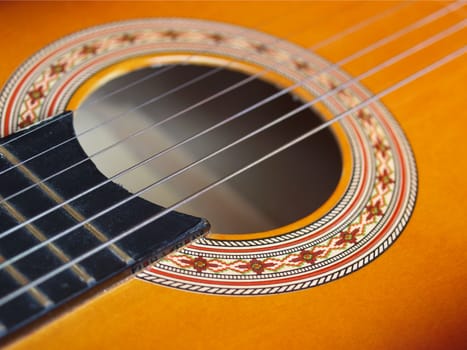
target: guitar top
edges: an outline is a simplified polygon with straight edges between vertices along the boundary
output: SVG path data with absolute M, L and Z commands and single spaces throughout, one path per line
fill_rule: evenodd
M 0 81 L 0 269 L 0 344 L 12 349 L 46 348 L 69 349 L 149 347 L 215 348 L 422 349 L 464 349 L 467 339 L 465 334 L 467 281 L 464 225 L 466 188 L 465 85 L 467 79 L 465 9 L 463 2 L 332 2 L 180 2 L 2 3 L 0 12 L 2 45 Z M 134 168 L 140 174 L 136 181 L 125 181 Z M 114 129 L 104 117 L 109 113 L 116 120 Z M 155 187 L 165 182 L 173 183 L 160 190 Z

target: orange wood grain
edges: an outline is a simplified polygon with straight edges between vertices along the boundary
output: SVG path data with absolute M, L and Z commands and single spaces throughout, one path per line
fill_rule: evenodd
M 12 349 L 50 349 L 207 348 L 237 349 L 241 348 L 306 349 L 463 349 L 467 341 L 466 329 L 467 315 L 467 262 L 465 224 L 467 126 L 466 101 L 467 62 L 464 56 L 433 72 L 384 98 L 384 102 L 400 122 L 412 145 L 419 171 L 419 193 L 414 214 L 403 234 L 391 248 L 368 266 L 346 277 L 319 287 L 287 294 L 261 297 L 227 297 L 196 294 L 157 286 L 131 279 L 10 344 Z M 20 63 L 43 46 L 64 35 L 90 26 L 116 20 L 154 16 L 194 17 L 219 20 L 261 29 L 305 46 L 310 46 L 360 21 L 396 5 L 392 2 L 222 2 L 68 3 L 0 3 L 0 34 L 2 45 L 0 85 Z M 438 2 L 411 3 L 399 12 L 317 51 L 326 58 L 336 61 L 446 5 Z M 466 43 L 466 30 L 365 81 L 370 90 L 377 92 Z M 344 67 L 356 75 L 466 17 L 463 9 Z

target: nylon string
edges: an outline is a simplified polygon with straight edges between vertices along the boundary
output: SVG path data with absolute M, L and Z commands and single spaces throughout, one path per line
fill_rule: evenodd
M 147 225 L 166 215 L 181 206 L 223 183 L 292 146 L 313 135 L 332 124 L 351 114 L 407 84 L 453 60 L 465 54 L 467 49 L 464 47 L 455 51 L 441 59 L 404 79 L 346 111 L 338 115 L 324 123 L 251 163 L 244 167 L 214 182 L 162 211 L 127 230 L 106 242 L 73 259 L 56 269 L 34 280 L 11 293 L 0 299 L 0 306 L 17 297 L 32 288 L 46 281 L 65 270 L 111 245 L 117 242 Z
M 380 40 L 369 46 L 336 63 L 329 66 L 322 70 L 316 72 L 305 79 L 261 101 L 241 112 L 236 117 L 242 116 L 254 109 L 259 107 L 285 94 L 302 85 L 321 73 L 329 72 L 330 70 L 347 63 L 379 47 L 384 45 L 413 30 L 453 11 L 457 9 L 461 4 L 454 3 L 416 22 L 384 39 Z M 142 128 L 99 150 L 93 153 L 86 158 L 51 175 L 34 184 L 30 185 L 0 201 L 0 203 L 11 199 L 79 165 L 87 160 L 99 155 L 118 145 L 147 131 L 179 117 L 184 114 L 219 97 L 260 77 L 272 70 L 266 70 L 248 77 L 199 102 L 147 127 Z M 124 112 L 120 113 L 101 123 L 74 136 L 15 165 L 0 172 L 0 175 L 58 148 L 84 134 L 135 111 L 172 93 L 179 90 L 180 86 L 162 94 L 140 104 Z M 220 71 L 226 67 L 220 67 L 203 74 L 183 84 L 183 88 L 202 80 Z M 110 180 L 114 180 L 134 169 L 133 166 L 122 174 L 118 173 L 111 177 Z
M 30 157 L 25 160 L 6 169 L 0 171 L 0 175 L 16 168 L 64 145 L 75 139 L 109 123 L 117 120 L 160 99 L 202 80 L 229 67 L 232 63 L 230 62 L 225 65 L 217 67 L 213 73 L 208 72 L 202 74 L 202 76 L 196 77 L 173 89 L 140 104 L 128 110 L 118 114 L 98 124 L 79 133 L 74 136 Z M 332 65 L 332 68 L 346 64 L 390 42 L 395 40 L 410 31 L 414 30 L 456 10 L 464 5 L 461 0 L 443 8 L 403 29 L 396 32 L 375 43 Z M 257 73 L 257 78 L 272 70 L 267 70 Z M 273 42 L 283 41 L 280 39 L 276 38 Z M 189 56 L 187 60 L 191 59 L 194 56 Z M 244 84 L 250 81 L 245 79 Z M 254 54 L 244 56 L 247 58 Z M 8 143 L 14 141 L 9 139 Z M 323 73 L 326 71 L 316 72 Z
M 297 138 L 244 167 L 220 179 L 167 208 L 159 213 L 97 247 L 63 265 L 59 268 L 48 273 L 0 299 L 0 306 L 20 295 L 24 292 L 43 282 L 97 252 L 120 240 L 144 226 L 154 221 L 217 186 L 240 174 L 254 166 L 275 155 L 323 129 L 346 116 L 418 78 L 431 70 L 435 69 L 466 53 L 464 47 L 404 79 L 345 112 L 340 114 Z M 276 120 L 216 151 L 163 178 L 132 195 L 128 201 L 151 188 L 181 173 L 207 159 L 237 144 L 275 124 L 316 103 L 357 81 L 363 79 L 419 50 L 440 40 L 465 27 L 465 20 L 416 45 L 404 52 L 363 73 L 332 90 L 282 116 Z M 366 53 L 379 46 L 369 49 L 379 42 L 383 45 L 400 36 L 410 28 L 414 29 L 436 19 L 436 16 L 441 16 L 453 11 L 464 4 L 455 3 L 432 14 L 360 51 Z M 0 264 L 0 268 L 10 264 L 33 252 L 26 250 L 27 254 L 17 256 Z M 336 67 L 357 54 L 358 52 L 328 67 L 329 70 Z M 52 239 L 42 242 L 39 248 L 61 237 L 67 233 L 62 233 Z M 117 207 L 113 206 L 96 215 L 102 215 Z M 181 142 L 185 143 L 200 135 L 195 135 Z M 92 217 L 77 224 L 80 225 L 97 217 Z M 1 238 L 12 232 L 5 231 L 0 236 Z M 170 149 L 159 152 L 167 152 L 177 145 L 173 145 Z M 296 84 L 302 84 L 308 78 Z M 13 231 L 23 226 L 16 226 Z M 259 107 L 254 105 L 247 109 Z M 238 113 L 246 114 L 245 110 Z M 287 92 L 294 88 L 289 87 Z M 267 98 L 268 102 L 273 95 Z M 77 227 L 72 227 L 69 232 Z M 133 81 L 132 86 L 137 83 Z M 235 115 L 229 118 L 236 118 Z M 124 203 L 117 203 L 118 206 Z M 32 221 L 39 218 L 35 217 Z M 394 38 L 388 41 L 390 37 Z
M 337 40 L 346 35 L 354 32 L 361 28 L 374 22 L 379 19 L 399 10 L 409 5 L 409 0 L 380 13 L 346 29 L 314 45 L 310 49 L 316 49 L 327 45 Z M 88 102 L 88 105 L 92 105 L 107 98 L 124 91 L 145 81 L 163 74 L 171 70 L 180 65 L 187 64 L 195 55 L 190 55 L 183 61 L 173 65 L 163 67 L 157 71 L 149 74 L 146 76 L 135 80 L 122 87 L 103 95 Z M 3 146 L 13 142 L 50 124 L 58 121 L 65 116 L 60 116 L 46 119 L 34 128 L 30 130 L 22 129 L 23 133 L 14 137 L 7 141 L 0 144 L 0 146 Z M 274 22 L 268 19 L 257 24 L 254 28 L 260 28 L 266 24 L 268 25 Z M 239 33 L 247 32 L 250 28 L 246 28 Z M 274 38 L 275 43 L 279 38 Z
M 5 231 L 0 234 L 0 239 L 60 208 L 78 199 L 107 184 L 161 156 L 213 130 L 238 118 L 240 114 L 242 115 L 258 107 L 256 104 L 240 112 L 224 119 L 220 122 L 177 143 L 121 171 L 102 182 L 62 202 L 26 220 L 20 224 Z M 361 74 L 337 87 L 289 112 L 270 123 L 252 132 L 249 138 L 270 127 L 291 117 L 301 111 L 348 87 L 352 84 L 370 76 L 375 73 L 428 46 L 465 27 L 465 20 L 418 44 L 396 56 Z M 0 264 L 0 270 L 8 262 L 14 262 L 31 253 L 39 249 L 45 245 L 58 239 L 77 228 L 99 217 L 134 198 L 150 189 L 155 187 L 155 184 L 151 184 L 144 192 L 139 191 L 122 201 L 96 214 L 56 235 L 52 238 L 43 242 L 16 256 Z M 230 144 L 228 148 L 234 147 L 234 144 Z

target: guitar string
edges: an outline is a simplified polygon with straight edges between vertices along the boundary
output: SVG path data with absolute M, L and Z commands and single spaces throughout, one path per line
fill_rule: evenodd
M 401 3 L 364 20 L 355 25 L 353 25 L 336 34 L 309 47 L 308 50 L 315 50 L 330 44 L 331 43 L 340 39 L 346 35 L 350 34 L 376 21 L 400 10 L 410 5 L 409 1 Z M 155 72 L 148 75 L 149 77 L 143 77 L 135 80 L 119 88 L 85 103 L 87 107 L 114 95 L 149 79 L 152 74 L 158 73 Z M 190 55 L 186 60 L 167 67 L 174 67 L 187 64 L 195 55 Z M 291 40 L 295 34 L 295 30 L 294 32 L 288 33 L 286 37 L 282 37 L 282 40 Z M 277 42 L 277 40 L 273 40 L 269 45 Z M 256 28 L 261 28 L 261 24 L 258 26 L 255 25 Z M 223 66 L 224 70 L 229 67 Z M 255 29 L 260 31 L 262 29 Z M 243 30 L 239 33 L 243 33 Z M 245 56 L 249 58 L 249 55 Z
M 177 143 L 121 171 L 98 184 L 40 213 L 5 231 L 0 234 L 0 239 L 5 237 L 23 227 L 68 204 L 119 178 L 129 172 L 144 165 L 153 160 L 209 132 L 238 118 L 238 114 L 245 114 L 245 112 L 256 108 L 258 104 L 255 104 L 240 112 L 225 118 L 220 122 Z M 446 30 L 435 35 L 428 39 L 423 41 L 407 50 L 397 55 L 344 83 L 339 86 L 308 102 L 313 104 L 313 105 L 342 90 L 349 86 L 353 83 L 366 78 L 395 63 L 458 31 L 465 26 L 465 21 L 462 21 L 457 24 L 452 26 Z M 15 194 L 5 198 L 10 199 L 17 195 Z M 51 241 L 45 241 L 40 244 L 46 244 Z M 61 237 L 60 234 L 54 237 L 57 239 Z M 88 159 L 86 158 L 81 161 L 81 164 Z M 84 221 L 79 224 L 84 224 L 89 221 Z M 5 265 L 0 264 L 0 268 Z M 47 180 L 47 177 L 41 181 Z M 37 248 L 42 247 L 39 244 Z
M 406 7 L 412 3 L 410 1 L 406 1 L 368 18 L 339 32 L 334 35 L 311 46 L 308 50 L 315 50 L 323 47 L 363 28 Z M 137 79 L 120 88 L 103 95 L 87 103 L 88 106 L 96 103 L 121 92 L 122 92 L 147 80 L 155 77 L 167 72 L 180 65 L 187 64 L 190 59 L 196 55 L 190 55 L 187 60 L 176 64 L 164 67 L 139 79 Z M 27 128 L 21 130 L 21 134 L 11 138 L 7 141 L 0 143 L 0 146 L 4 146 L 13 142 L 29 134 L 33 133 L 50 124 L 58 121 L 65 117 L 64 115 L 46 119 L 34 128 L 27 130 Z M 263 23 L 261 22 L 256 27 L 262 28 L 261 27 Z M 270 25 L 271 21 L 267 20 L 265 24 Z M 244 30 L 247 31 L 251 29 L 247 28 Z M 244 33 L 243 29 L 240 33 Z
M 112 96 L 147 80 L 156 77 L 173 69 L 177 66 L 189 63 L 189 60 L 193 59 L 197 55 L 189 55 L 186 60 L 176 64 L 163 67 L 157 71 L 151 73 L 146 76 L 129 83 L 129 84 L 113 91 L 90 102 L 87 102 L 88 106 L 94 104 L 108 97 Z M 43 127 L 59 121 L 66 116 L 61 116 L 53 117 L 41 121 L 39 125 L 29 130 L 26 128 L 17 131 L 22 131 L 21 135 L 18 135 L 0 144 L 0 146 L 4 146 L 13 142 L 29 134 L 41 129 Z M 278 19 L 274 19 L 272 20 L 268 19 L 260 22 L 254 27 L 259 28 L 265 25 L 269 25 Z M 281 38 L 273 37 L 274 40 L 267 44 L 272 44 L 278 41 L 281 41 Z M 248 32 L 250 29 L 247 27 L 240 31 L 240 34 L 244 32 Z
M 308 107 L 317 103 L 359 81 L 364 79 L 405 58 L 464 28 L 466 20 L 464 20 L 442 32 L 426 40 L 395 56 L 333 89 L 278 118 L 272 122 L 254 131 L 252 136 L 292 116 Z M 64 205 L 68 204 L 119 178 L 130 171 L 140 167 L 170 151 L 235 119 L 238 114 L 235 114 L 224 119 L 220 122 L 177 143 L 141 161 L 98 184 L 70 198 L 65 201 L 50 208 L 1 233 L 0 239 L 60 208 Z M 156 186 L 153 184 L 142 192 L 138 191 L 123 201 L 119 202 L 89 218 L 74 225 L 52 237 L 4 262 L 0 263 L 0 269 L 9 264 L 13 263 L 46 245 L 62 237 L 76 229 L 116 208 L 152 188 Z M 229 148 L 233 146 L 232 143 Z
M 58 236 L 57 238 L 59 238 Z M 84 223 L 83 222 L 83 224 L 84 224 Z
M 232 142 L 225 146 L 201 158 L 178 170 L 137 191 L 128 197 L 93 215 L 61 232 L 52 238 L 45 241 L 31 248 L 0 264 L 0 269 L 12 264 L 21 259 L 29 255 L 50 243 L 51 243 L 65 236 L 80 227 L 102 216 L 145 193 L 150 190 L 191 169 L 201 163 L 236 145 L 285 120 L 295 115 L 301 111 L 308 108 L 318 102 L 318 100 L 312 100 L 300 106 L 269 123 Z M 345 89 L 344 85 L 348 86 L 363 78 L 355 77 L 354 79 L 345 83 L 340 90 Z M 378 71 L 389 65 L 384 64 L 384 67 L 378 67 Z M 372 74 L 365 73 L 361 75 L 367 77 Z M 375 73 L 374 69 L 372 73 Z
M 71 165 L 47 177 L 42 179 L 38 182 L 28 186 L 0 200 L 0 203 L 5 202 L 31 189 L 56 177 L 94 157 L 103 153 L 123 142 L 146 132 L 150 129 L 154 128 L 162 124 L 178 117 L 227 93 L 257 78 L 259 74 L 255 74 L 221 91 L 202 100 L 197 103 L 174 114 L 161 121 L 154 123 L 148 127 L 145 127 L 134 132 L 117 141 L 117 142 L 109 145 L 91 154 L 86 158 Z M 296 86 L 292 86 L 269 97 L 257 103 L 250 109 L 236 114 L 236 118 L 240 117 L 248 112 L 277 98 L 292 90 Z M 116 174 L 111 177 L 110 180 L 114 180 L 132 170 L 132 168 L 128 168 L 121 173 Z M 330 66 L 322 72 L 326 72 L 331 69 L 339 65 L 339 61 L 337 63 Z M 317 72 L 307 78 L 310 79 L 319 73 Z M 350 61 L 346 58 L 347 62 Z
M 0 269 L 12 264 L 51 243 L 65 236 L 80 227 L 104 215 L 139 196 L 140 195 L 183 173 L 204 161 L 211 158 L 220 153 L 291 117 L 295 115 L 299 112 L 321 101 L 337 92 L 342 90 L 354 83 L 366 78 L 424 48 L 431 44 L 440 40 L 448 35 L 463 28 L 466 21 L 464 20 L 446 31 L 442 32 L 437 35 L 414 46 L 398 55 L 367 71 L 339 86 L 339 88 L 331 90 L 317 98 L 310 101 L 300 106 L 269 123 L 257 129 L 229 144 L 186 166 L 169 175 L 164 177 L 149 185 L 137 191 L 123 200 L 115 203 L 107 208 L 64 230 L 53 237 L 42 242 L 29 249 L 22 252 L 11 258 L 0 263 Z M 63 205 L 63 203 L 43 212 L 37 216 L 29 219 L 29 223 L 46 215 Z M 77 195 L 80 197 L 91 192 L 101 186 L 97 185 Z M 161 152 L 150 157 L 151 160 L 162 153 Z M 19 227 L 14 227 L 10 233 L 16 231 Z M 77 199 L 73 197 L 70 201 Z M 3 232 L 0 238 L 4 237 Z M 169 150 L 170 147 L 162 152 Z M 185 143 L 191 140 L 187 139 Z M 106 183 L 110 182 L 108 179 Z
M 77 134 L 73 137 L 58 144 L 23 161 L 24 162 L 28 162 L 65 144 L 72 141 L 77 138 L 115 121 L 137 110 L 155 102 L 169 95 L 189 86 L 221 71 L 228 68 L 233 63 L 229 61 L 228 65 L 216 67 L 215 72 L 209 73 L 209 72 L 204 76 L 195 78 L 186 82 L 183 84 L 152 98 L 137 106 L 129 110 L 117 114 L 104 121 L 97 124 L 96 125 Z M 0 171 L 0 175 L 17 167 L 23 164 L 22 162 L 4 170 Z M 270 45 L 284 40 L 283 39 L 275 37 L 272 42 L 266 43 Z M 251 53 L 243 58 L 247 58 L 255 54 Z M 188 60 L 196 56 L 194 55 L 190 55 Z M 57 118 L 57 121 L 64 117 L 64 116 Z M 9 140 L 4 144 L 8 143 L 14 140 Z M 170 66 L 175 68 L 176 65 Z M 244 81 L 245 85 L 248 81 Z M 185 64 L 188 62 L 182 62 Z M 245 29 L 246 32 L 248 29 Z M 18 136 L 19 139 L 21 136 Z
M 61 266 L 34 280 L 1 298 L 0 307 L 31 289 L 50 279 L 74 265 L 91 256 L 112 244 L 116 243 L 131 234 L 157 220 L 183 205 L 189 202 L 210 190 L 257 165 L 324 129 L 336 122 L 366 106 L 432 71 L 465 54 L 467 50 L 465 46 L 405 78 L 355 106 L 305 133 L 271 152 L 236 171 L 206 186 L 187 197 L 179 201 L 155 215 L 130 228 L 106 242 L 73 259 Z
M 148 100 L 126 111 L 117 114 L 104 121 L 69 138 L 14 165 L 0 171 L 1 175 L 56 149 L 74 140 L 83 135 L 93 131 L 107 124 L 115 121 L 137 110 L 155 102 L 166 96 L 192 84 L 200 81 L 227 68 L 231 62 L 224 66 L 220 66 L 214 69 L 212 73 L 208 72 L 202 77 L 197 77 L 169 91 Z M 343 60 L 338 62 L 329 68 L 334 68 L 339 65 L 344 65 L 355 59 L 364 55 L 380 46 L 384 45 L 396 39 L 410 31 L 414 30 L 456 10 L 465 5 L 461 2 L 455 2 L 441 9 L 403 29 L 383 39 L 378 41 L 376 47 L 369 46 L 364 49 L 359 51 Z M 250 77 L 243 80 L 243 85 L 252 80 L 251 77 L 258 78 L 271 70 L 263 70 Z M 164 120 L 149 127 L 156 127 L 169 120 Z M 219 93 L 219 96 L 230 91 L 229 87 Z M 324 70 L 316 73 L 316 74 L 324 72 Z M 121 139 L 122 142 L 127 139 Z M 282 39 L 277 40 L 282 42 Z M 240 84 L 235 87 L 241 86 Z M 248 54 L 245 58 L 249 56 Z
M 364 20 L 355 25 L 353 25 L 336 34 L 309 47 L 308 50 L 315 50 L 319 48 L 324 47 L 340 39 L 345 36 L 355 32 L 364 27 L 374 22 L 400 10 L 408 6 L 411 2 L 407 1 L 399 4 Z M 135 80 L 121 87 L 103 95 L 95 98 L 94 100 L 86 101 L 86 105 L 85 108 L 125 90 L 149 79 L 159 71 L 156 71 L 144 77 Z M 196 55 L 190 55 L 186 60 L 174 65 L 166 66 L 172 68 L 189 63 L 189 61 Z M 290 40 L 295 36 L 295 31 L 287 34 L 287 39 L 283 36 L 282 40 Z M 274 40 L 270 43 L 268 45 L 274 44 L 279 40 Z M 261 24 L 254 27 L 261 28 Z M 227 64 L 226 66 L 223 66 L 224 69 L 228 68 Z M 244 33 L 243 29 L 240 33 Z M 256 29 L 260 31 L 262 29 Z M 250 55 L 245 56 L 249 57 Z
M 383 68 L 389 64 L 392 64 L 397 61 L 418 50 L 428 44 L 427 42 L 423 42 L 409 50 L 410 51 L 402 54 L 395 57 L 385 64 L 375 67 L 371 70 L 361 75 L 354 79 L 355 80 L 364 78 Z M 118 203 L 115 205 L 101 213 L 101 214 L 88 219 L 87 221 L 81 222 L 78 225 L 80 226 L 100 216 L 113 209 L 117 206 L 123 203 Z M 26 224 L 46 215 L 56 209 L 56 207 L 50 209 L 37 217 L 31 218 L 29 222 L 25 223 Z M 55 239 L 59 238 L 75 229 L 78 226 L 74 226 L 57 236 L 56 235 Z M 31 250 L 24 252 L 15 258 L 13 262 L 18 260 L 29 253 L 31 253 Z M 78 196 L 79 197 L 88 193 L 100 186 L 96 186 Z M 52 242 L 49 240 L 40 245 L 35 247 L 35 251 L 45 244 Z M 320 98 L 323 99 L 335 91 L 330 91 Z M 343 89 L 351 83 L 347 81 L 347 83 L 341 86 L 339 90 Z M 431 43 L 439 39 L 437 38 L 432 38 Z M 446 33 L 440 33 L 439 37 L 443 37 Z M 10 231 L 13 232 L 19 228 L 15 227 Z M 74 197 L 69 200 L 70 202 L 78 198 Z M 297 111 L 293 111 L 288 115 L 293 115 Z M 2 237 L 8 233 L 6 231 Z M 13 261 L 9 260 L 8 262 L 10 263 Z M 313 103 L 317 103 L 314 100 Z M 138 194 L 142 192 L 138 192 Z M 188 142 L 189 140 L 185 141 Z
M 343 38 L 348 35 L 356 32 L 371 24 L 376 22 L 389 16 L 390 15 L 403 9 L 412 3 L 409 1 L 401 3 L 397 6 L 389 8 L 389 9 L 367 19 L 355 25 L 345 29 L 337 33 L 329 38 L 322 41 L 309 47 L 309 50 L 315 51 L 332 43 Z
M 43 179 L 38 182 L 28 186 L 0 200 L 0 203 L 5 202 L 31 189 L 56 177 L 94 157 L 103 153 L 127 140 L 143 134 L 149 130 L 181 116 L 194 109 L 256 79 L 267 71 L 262 71 L 230 86 L 198 102 L 193 105 L 167 117 L 167 118 L 140 129 L 97 151 L 85 158 Z M 364 50 L 366 53 L 388 43 L 388 37 L 371 44 L 371 50 L 367 47 L 340 61 L 327 67 L 323 70 L 315 72 L 305 79 L 262 100 L 235 115 L 230 121 L 243 115 L 285 94 L 302 85 L 316 76 L 320 73 L 324 73 L 343 64 L 342 62 L 347 63 L 356 58 L 360 57 L 359 53 Z M 128 168 L 119 173 L 112 176 L 108 182 L 114 180 L 134 169 Z M 420 26 L 420 22 L 427 23 L 426 18 L 421 21 L 418 21 L 412 25 L 405 28 L 406 32 L 414 29 Z M 66 140 L 54 146 L 53 150 L 77 137 Z M 50 151 L 52 149 L 48 149 L 35 156 L 39 156 Z M 402 33 L 394 33 L 398 35 L 391 37 L 392 41 Z M 141 104 L 130 110 L 131 111 L 139 109 Z M 4 172 L 13 169 L 8 167 Z M 430 21 L 434 17 L 430 14 Z M 24 163 L 22 162 L 15 165 L 18 166 Z M 224 123 L 215 127 L 218 127 L 226 123 Z M 0 238 L 4 237 L 0 233 Z M 26 162 L 33 159 L 29 158 Z M 154 157 L 145 162 L 154 159 Z M 212 71 L 207 72 L 212 74 Z M 122 114 L 127 114 L 127 111 Z M 75 199 L 74 198 L 65 203 Z M 138 162 L 135 166 L 139 165 Z M 107 182 L 100 184 L 103 185 Z M 202 78 L 203 76 L 197 77 Z

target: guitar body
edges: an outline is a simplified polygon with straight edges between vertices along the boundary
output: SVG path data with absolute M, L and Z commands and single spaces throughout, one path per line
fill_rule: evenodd
M 233 348 L 404 349 L 462 349 L 467 342 L 466 330 L 467 312 L 467 263 L 465 225 L 466 172 L 467 123 L 465 119 L 467 63 L 462 56 L 382 98 L 382 102 L 397 120 L 410 143 L 416 162 L 418 177 L 417 201 L 409 222 L 396 242 L 379 257 L 366 266 L 346 276 L 321 285 L 292 292 L 253 296 L 219 295 L 174 288 L 148 282 L 132 276 L 85 300 L 81 300 L 22 330 L 7 338 L 10 349 L 29 349 L 150 348 Z M 0 84 L 4 84 L 19 65 L 44 46 L 74 32 L 103 23 L 149 17 L 191 17 L 230 23 L 259 30 L 283 38 L 293 32 L 290 41 L 306 48 L 396 5 L 388 2 L 296 2 L 288 3 L 224 2 L 68 3 L 1 3 L 0 11 L 2 46 Z M 317 49 L 316 53 L 333 63 L 379 39 L 447 5 L 443 3 L 422 2 L 410 4 L 334 42 Z M 411 57 L 364 80 L 364 85 L 374 93 L 381 91 L 465 44 L 466 34 L 463 30 Z M 356 76 L 466 17 L 466 9 L 460 9 L 348 64 L 343 68 L 352 76 Z

